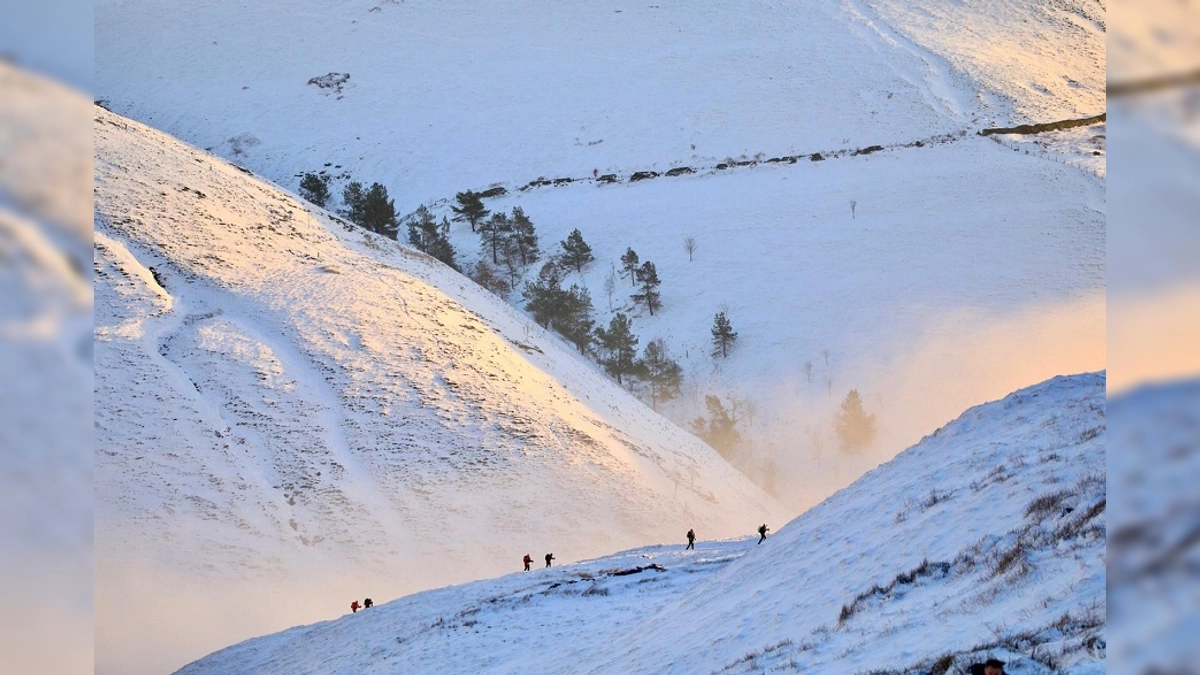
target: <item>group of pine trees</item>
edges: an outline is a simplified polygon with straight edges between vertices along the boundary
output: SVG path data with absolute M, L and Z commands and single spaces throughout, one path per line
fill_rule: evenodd
M 400 225 L 393 200 L 389 197 L 386 187 L 376 181 L 366 188 L 360 181 L 351 181 L 343 188 L 341 213 L 349 220 L 360 227 L 392 239 L 398 239 Z M 426 207 L 420 206 L 406 221 L 408 243 L 458 271 L 455 251 L 448 238 L 450 224 L 444 217 L 440 224 Z M 324 208 L 331 203 L 330 178 L 327 174 L 317 174 L 309 172 L 302 177 L 299 188 L 300 195 L 311 203 Z
M 641 386 L 653 408 L 680 395 L 683 372 L 662 338 L 651 339 L 639 355 L 639 340 L 629 316 L 618 311 L 606 326 L 597 326 L 590 291 L 577 283 L 564 288 L 564 274 L 570 270 L 580 274 L 596 259 L 580 230 L 574 229 L 559 245 L 560 251 L 545 261 L 535 279 L 524 284 L 525 308 L 539 325 L 559 333 L 585 355 L 594 355 L 605 371 L 625 387 Z M 480 239 L 482 255 L 471 274 L 474 280 L 495 293 L 506 296 L 543 256 L 535 225 L 519 206 L 510 213 L 492 212 L 483 202 L 481 194 L 469 190 L 455 194 L 454 221 L 465 222 Z M 353 180 L 343 188 L 341 213 L 355 225 L 397 240 L 401 223 L 385 186 L 376 182 L 367 187 Z M 404 220 L 408 244 L 458 270 L 456 252 L 449 240 L 450 219 L 438 220 L 424 204 Z M 654 262 L 641 260 L 631 247 L 620 257 L 622 277 L 628 278 L 634 291 L 629 295 L 635 306 L 644 307 L 652 317 L 662 306 L 660 282 Z M 696 418 L 692 429 L 720 452 L 728 454 L 740 439 L 735 418 L 714 395 L 705 397 L 709 418 Z M 301 178 L 300 195 L 317 206 L 326 207 L 332 198 L 329 175 L 308 172 Z M 712 330 L 712 356 L 726 358 L 738 336 L 724 310 L 715 315 Z

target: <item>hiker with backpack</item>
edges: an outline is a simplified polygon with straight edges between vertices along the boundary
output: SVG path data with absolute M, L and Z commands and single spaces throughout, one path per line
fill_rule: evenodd
M 353 600 L 350 606 L 352 613 L 356 613 L 358 610 L 360 606 L 358 600 Z
M 695 533 L 693 529 L 689 529 L 686 536 L 688 541 L 688 544 L 685 550 L 694 550 L 694 542 L 696 537 Z
M 371 598 L 366 598 L 363 603 L 363 608 L 370 608 L 373 606 L 373 602 Z
M 760 544 L 766 539 L 767 533 L 769 530 L 768 526 L 765 523 L 760 525 L 757 531 L 760 535 L 760 539 L 757 544 Z
M 551 561 L 555 559 L 552 553 L 548 553 L 545 555 L 546 567 L 547 568 L 551 567 Z
M 524 571 L 528 572 L 531 568 L 531 564 L 533 561 L 532 557 L 528 554 L 525 554 L 523 561 L 524 567 Z

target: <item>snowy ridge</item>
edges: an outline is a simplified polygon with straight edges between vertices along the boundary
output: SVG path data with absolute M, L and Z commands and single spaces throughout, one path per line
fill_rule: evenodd
M 507 570 L 526 548 L 554 550 L 564 561 L 660 538 L 690 525 L 727 536 L 748 531 L 759 518 L 781 518 L 785 511 L 702 443 L 653 413 L 519 313 L 429 257 L 344 224 L 223 161 L 96 107 L 95 259 L 97 596 L 116 603 L 120 579 L 146 564 L 183 576 L 187 586 L 254 583 L 331 573 L 349 587 L 370 578 L 381 597 Z
M 1105 377 L 1102 373 L 1057 378 L 975 408 L 784 527 L 759 547 L 754 538 L 700 542 L 693 553 L 678 544 L 636 549 L 594 560 L 418 594 L 335 620 L 297 628 L 230 647 L 186 667 L 181 673 L 461 672 L 692 673 L 880 673 L 959 672 L 971 663 L 998 656 L 1017 675 L 1096 674 L 1105 672 Z

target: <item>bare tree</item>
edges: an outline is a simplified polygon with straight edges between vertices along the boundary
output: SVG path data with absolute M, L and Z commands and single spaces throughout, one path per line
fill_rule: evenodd
M 821 354 L 824 360 L 825 365 L 828 366 L 829 362 L 830 350 L 827 348 L 821 350 Z
M 689 256 L 689 263 L 693 260 L 694 253 L 697 248 L 697 242 L 693 236 L 687 236 L 684 240 L 684 247 Z
M 856 219 L 856 209 L 857 203 L 855 199 L 851 199 L 849 203 L 852 215 L 852 219 Z
M 825 382 L 827 386 L 827 392 L 830 397 L 832 394 L 832 379 L 833 378 L 827 377 Z
M 604 282 L 604 290 L 607 297 L 609 313 L 613 311 L 613 297 L 615 292 L 616 282 L 616 275 L 615 266 L 610 267 L 610 271 L 606 276 Z
M 811 381 L 813 370 L 813 364 L 811 360 L 810 360 L 804 362 L 803 367 L 808 382 L 811 383 Z

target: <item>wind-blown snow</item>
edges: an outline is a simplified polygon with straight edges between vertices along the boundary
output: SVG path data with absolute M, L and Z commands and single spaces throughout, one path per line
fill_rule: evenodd
M 149 593 L 245 584 L 242 603 L 267 593 L 254 587 L 334 573 L 344 588 L 374 580 L 381 597 L 507 570 L 526 548 L 555 550 L 563 561 L 594 555 L 694 526 L 726 536 L 751 530 L 760 518 L 781 518 L 785 512 L 705 445 L 655 414 L 505 304 L 430 258 L 342 223 L 211 156 L 96 107 L 95 335 L 97 595 L 100 614 L 107 617 Z M 183 631 L 183 624 L 144 626 L 135 615 L 101 630 Z M 155 572 L 188 579 L 146 583 Z
M 1103 373 L 1058 378 L 975 408 L 794 521 L 759 547 L 754 539 L 704 540 L 690 553 L 679 543 L 636 549 L 603 558 L 422 593 L 330 621 L 297 628 L 230 647 L 186 667 L 180 673 L 468 672 L 685 673 L 803 672 L 808 673 L 927 672 L 936 660 L 950 672 L 993 656 L 1009 662 L 1009 672 L 1030 675 L 1057 672 L 1097 674 L 1105 672 L 1105 410 Z

